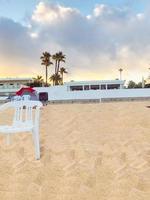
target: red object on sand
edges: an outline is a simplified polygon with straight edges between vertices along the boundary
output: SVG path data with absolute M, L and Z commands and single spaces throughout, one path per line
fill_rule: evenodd
M 16 95 L 19 95 L 20 96 L 24 94 L 25 93 L 32 93 L 36 91 L 34 89 L 30 87 L 26 88 L 22 87 L 24 88 L 21 88 L 18 92 L 17 90 Z

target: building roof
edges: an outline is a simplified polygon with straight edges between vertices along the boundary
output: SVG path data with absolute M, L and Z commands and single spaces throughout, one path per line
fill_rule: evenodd
M 91 81 L 73 81 L 64 83 L 64 85 L 70 86 L 77 85 L 94 85 L 109 84 L 124 84 L 125 82 L 125 80 L 93 80 Z
M 32 81 L 33 79 L 32 78 L 28 78 L 27 76 L 27 78 L 23 77 L 25 78 L 20 78 L 16 77 L 14 78 L 10 77 L 12 78 L 6 77 L 8 78 L 0 78 L 1 83 L 2 82 L 9 81 Z

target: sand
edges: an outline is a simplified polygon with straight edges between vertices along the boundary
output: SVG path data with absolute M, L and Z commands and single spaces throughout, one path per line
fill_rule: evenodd
M 150 109 L 146 106 L 150 106 L 150 102 L 120 102 L 118 103 L 82 104 L 77 104 L 49 105 L 44 107 L 41 112 L 40 132 L 41 144 L 41 159 L 37 162 L 34 157 L 34 148 L 30 134 L 17 134 L 13 136 L 11 146 L 5 145 L 5 137 L 0 134 L 0 200 L 93 200 L 150 200 Z M 12 111 L 7 111 L 0 114 L 0 123 L 10 122 Z

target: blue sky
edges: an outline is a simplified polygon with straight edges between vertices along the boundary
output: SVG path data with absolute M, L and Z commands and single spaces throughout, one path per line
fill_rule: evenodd
M 58 4 L 71 7 L 76 8 L 82 12 L 82 14 L 87 15 L 92 12 L 92 11 L 97 4 L 105 4 L 113 6 L 117 6 L 119 7 L 126 6 L 134 10 L 134 12 L 142 12 L 145 8 L 147 4 L 148 0 L 45 0 L 42 2 L 48 2 L 56 4 L 58 3 Z M 14 19 L 16 21 L 25 22 L 27 19 L 32 13 L 36 6 L 40 1 L 41 0 L 0 0 L 0 16 L 2 16 Z
M 66 80 L 113 79 L 118 78 L 119 74 L 118 70 L 120 67 L 124 69 L 123 72 L 124 79 L 128 80 L 132 79 L 138 81 L 142 80 L 142 76 L 147 77 L 150 60 L 150 6 L 150 0 L 0 0 L 0 72 L 1 76 L 29 76 L 44 75 L 45 69 L 41 67 L 40 58 L 43 51 L 49 51 L 52 55 L 58 51 L 62 51 L 66 54 L 67 60 L 65 67 L 68 68 L 69 73 L 66 78 Z M 49 68 L 49 73 L 53 72 L 53 68 Z

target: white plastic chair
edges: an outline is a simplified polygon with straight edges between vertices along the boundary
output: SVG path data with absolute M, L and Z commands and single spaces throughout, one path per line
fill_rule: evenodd
M 30 100 L 31 99 L 30 95 L 24 95 L 20 98 L 23 100 Z
M 14 108 L 14 114 L 13 121 L 11 126 L 5 125 L 0 126 L 0 133 L 3 133 L 7 135 L 7 144 L 10 144 L 10 135 L 14 133 L 27 132 L 32 132 L 33 139 L 35 147 L 35 155 L 36 159 L 40 159 L 40 151 L 39 132 L 39 126 L 40 108 L 42 107 L 42 103 L 39 101 L 29 101 L 31 100 L 26 101 L 20 100 L 22 101 L 14 101 L 6 103 L 1 106 L 0 107 L 0 111 L 6 109 L 10 108 Z
M 12 101 L 16 101 L 25 100 L 30 100 L 31 99 L 30 95 L 26 95 L 20 96 L 16 95 L 18 96 L 14 96 L 12 99 Z
M 15 96 L 10 100 L 13 101 L 20 101 L 22 99 L 21 96 Z

